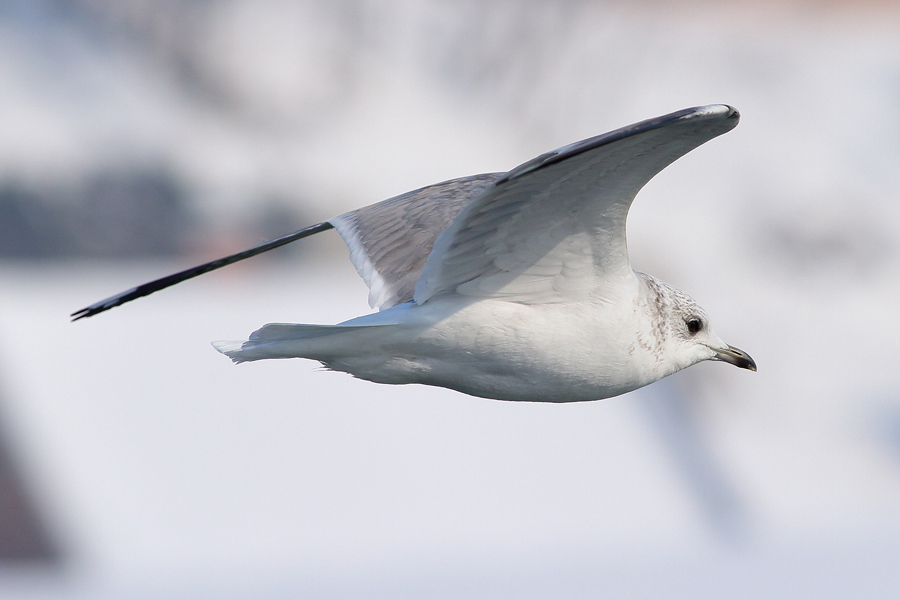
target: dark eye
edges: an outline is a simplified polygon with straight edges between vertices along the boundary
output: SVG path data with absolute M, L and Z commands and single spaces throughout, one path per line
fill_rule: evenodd
M 689 331 L 692 335 L 697 333 L 702 329 L 703 325 L 701 320 L 695 318 L 687 321 L 687 326 Z

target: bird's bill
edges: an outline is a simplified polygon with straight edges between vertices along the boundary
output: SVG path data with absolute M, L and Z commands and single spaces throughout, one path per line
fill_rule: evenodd
M 753 371 L 757 371 L 757 366 L 754 360 L 745 352 L 735 347 L 729 345 L 725 350 L 714 349 L 716 352 L 714 359 L 730 363 L 738 367 Z

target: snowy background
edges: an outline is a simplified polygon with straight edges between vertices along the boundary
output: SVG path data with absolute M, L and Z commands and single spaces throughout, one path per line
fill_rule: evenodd
M 0 598 L 448 598 L 896 598 L 900 591 L 900 214 L 900 8 L 891 2 L 625 2 L 174 0 L 1 0 L 0 13 L 0 453 Z M 547 150 L 653 116 L 708 103 L 730 103 L 743 113 L 739 127 L 680 160 L 644 188 L 628 219 L 632 264 L 685 290 L 709 311 L 720 335 L 757 359 L 758 374 L 707 362 L 632 394 L 600 402 L 555 406 L 495 402 L 419 386 L 377 386 L 297 360 L 235 366 L 208 346 L 214 339 L 239 339 L 267 321 L 333 323 L 367 312 L 366 294 L 337 235 L 329 232 L 72 325 L 68 313 L 136 284 L 430 183 L 475 173 L 507 170 Z

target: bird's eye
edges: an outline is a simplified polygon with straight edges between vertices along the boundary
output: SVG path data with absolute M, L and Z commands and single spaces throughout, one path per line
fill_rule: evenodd
M 703 325 L 701 320 L 695 318 L 688 321 L 687 322 L 688 331 L 693 335 L 700 331 L 702 329 Z

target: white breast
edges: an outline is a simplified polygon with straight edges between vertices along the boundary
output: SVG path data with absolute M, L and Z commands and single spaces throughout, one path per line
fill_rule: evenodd
M 667 372 L 660 363 L 656 337 L 641 286 L 635 280 L 630 299 L 591 298 L 583 302 L 556 304 L 526 304 L 497 300 L 471 300 L 456 294 L 433 298 L 425 305 L 414 308 L 398 307 L 398 312 L 411 319 L 395 330 L 378 350 L 386 359 L 375 364 L 370 353 L 356 361 L 345 355 L 339 365 L 328 365 L 367 379 L 388 383 L 419 383 L 448 387 L 473 395 L 504 399 L 561 402 L 599 399 L 621 394 L 656 380 Z M 380 313 L 385 318 L 394 309 Z

